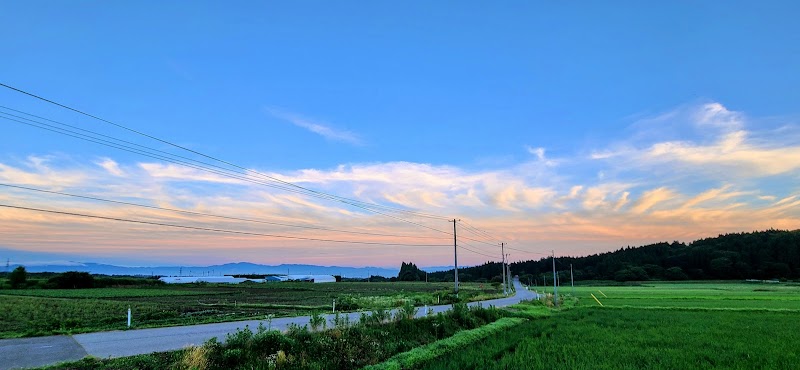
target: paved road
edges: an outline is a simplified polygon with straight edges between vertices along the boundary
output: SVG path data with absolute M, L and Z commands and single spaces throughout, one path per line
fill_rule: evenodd
M 202 345 L 206 340 L 216 337 L 222 341 L 227 334 L 248 326 L 253 330 L 260 324 L 269 325 L 265 320 L 243 321 L 185 326 L 78 334 L 73 336 L 57 336 L 0 340 L 0 370 L 43 366 L 65 361 L 77 360 L 89 355 L 100 358 L 119 357 L 158 352 L 176 350 L 192 345 Z M 469 306 L 481 305 L 485 307 L 492 306 L 501 307 L 515 304 L 523 300 L 536 299 L 536 293 L 527 290 L 515 279 L 516 295 L 505 298 L 469 303 Z M 304 325 L 309 324 L 310 316 L 273 318 L 270 328 L 285 331 L 291 324 Z M 421 317 L 426 315 L 428 311 L 435 313 L 448 311 L 452 305 L 439 305 L 420 308 L 416 316 Z M 360 319 L 360 312 L 346 314 L 352 323 Z M 325 316 L 332 326 L 334 315 L 330 314 Z

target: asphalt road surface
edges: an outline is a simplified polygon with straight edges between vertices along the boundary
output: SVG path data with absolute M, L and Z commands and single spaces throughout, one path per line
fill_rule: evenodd
M 55 364 L 61 362 L 78 360 L 88 355 L 101 358 L 130 356 L 134 355 L 176 350 L 195 345 L 201 345 L 207 340 L 215 337 L 222 341 L 228 333 L 233 333 L 238 329 L 248 327 L 254 330 L 261 324 L 275 330 L 285 331 L 292 324 L 303 326 L 309 323 L 310 316 L 273 318 L 271 324 L 265 320 L 255 320 L 173 327 L 90 333 L 70 336 L 56 336 L 0 340 L 0 370 L 37 367 Z M 502 307 L 512 305 L 524 300 L 537 299 L 536 293 L 527 290 L 515 279 L 516 295 L 504 298 L 468 303 L 469 307 L 475 305 Z M 435 313 L 448 311 L 452 305 L 420 306 L 416 316 L 421 318 L 430 312 Z M 350 322 L 358 322 L 361 312 L 340 314 L 340 316 L 349 316 Z M 325 316 L 331 327 L 335 316 L 330 314 Z

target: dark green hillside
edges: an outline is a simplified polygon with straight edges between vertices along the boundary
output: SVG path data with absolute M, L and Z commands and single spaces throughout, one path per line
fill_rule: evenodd
M 778 279 L 800 279 L 800 231 L 767 230 L 758 232 L 726 234 L 711 238 L 701 239 L 688 244 L 677 242 L 664 242 L 638 247 L 626 247 L 615 251 L 582 257 L 558 257 L 556 266 L 561 278 L 569 279 L 569 265 L 572 263 L 576 280 L 616 280 L 620 281 L 661 280 Z M 552 281 L 552 259 L 545 258 L 537 261 L 526 261 L 511 264 L 511 274 L 520 275 L 524 280 L 545 278 Z M 500 263 L 487 263 L 481 266 L 459 269 L 459 279 L 465 281 L 500 278 Z M 429 274 L 429 279 L 452 280 L 453 270 Z

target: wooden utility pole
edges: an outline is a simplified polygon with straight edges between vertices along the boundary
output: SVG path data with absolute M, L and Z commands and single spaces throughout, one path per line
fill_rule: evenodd
M 504 295 L 508 294 L 506 282 L 506 273 L 504 247 L 504 243 L 501 242 L 501 253 L 502 261 L 501 265 L 502 271 L 501 273 L 503 277 L 503 283 Z
M 512 281 L 510 271 L 510 254 L 506 254 L 506 272 L 507 276 L 508 288 L 509 292 L 511 291 L 512 287 Z
M 555 267 L 555 263 L 554 250 L 552 251 L 553 267 L 553 272 L 554 280 L 553 278 L 554 290 L 554 306 L 558 308 L 558 302 L 557 281 L 557 276 Z
M 574 292 L 574 280 L 573 269 L 572 264 L 570 264 L 570 268 L 571 282 L 572 294 L 574 298 L 575 293 Z
M 452 221 L 454 225 L 453 229 L 454 231 L 454 288 L 457 299 L 458 297 L 459 283 L 458 279 L 458 275 L 457 252 L 457 243 L 456 224 L 458 220 L 454 219 Z

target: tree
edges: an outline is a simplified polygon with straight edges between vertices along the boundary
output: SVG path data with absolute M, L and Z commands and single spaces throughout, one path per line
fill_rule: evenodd
M 425 281 L 425 272 L 421 270 L 413 263 L 407 263 L 403 262 L 402 264 L 397 278 L 400 281 Z
M 52 278 L 48 280 L 48 284 L 54 285 L 60 289 L 75 289 L 94 288 L 94 277 L 90 274 L 86 272 L 68 271 Z
M 8 279 L 11 286 L 14 289 L 25 286 L 27 282 L 27 272 L 24 266 L 18 266 L 9 274 Z
M 712 270 L 716 275 L 717 277 L 725 279 L 734 276 L 733 264 L 730 258 L 724 257 L 720 257 L 714 259 L 710 261 L 710 265 Z
M 688 275 L 679 267 L 670 267 L 672 268 L 668 268 L 665 272 L 665 278 L 669 280 L 686 280 L 688 279 Z

